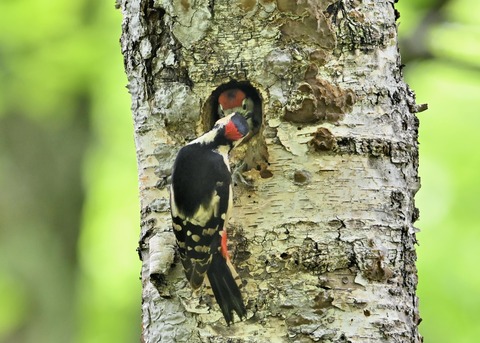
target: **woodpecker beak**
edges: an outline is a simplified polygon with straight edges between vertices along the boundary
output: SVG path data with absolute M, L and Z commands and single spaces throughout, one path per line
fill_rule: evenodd
M 228 117 L 229 119 L 225 126 L 225 136 L 228 140 L 233 141 L 238 141 L 242 139 L 249 133 L 249 129 L 248 124 L 245 118 L 239 113 L 234 113 Z

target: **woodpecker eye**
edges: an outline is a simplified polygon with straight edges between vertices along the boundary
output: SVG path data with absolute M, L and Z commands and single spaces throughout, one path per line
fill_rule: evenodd
M 242 104 L 243 111 L 244 110 L 248 109 L 247 108 L 247 104 L 245 100 L 244 100 Z

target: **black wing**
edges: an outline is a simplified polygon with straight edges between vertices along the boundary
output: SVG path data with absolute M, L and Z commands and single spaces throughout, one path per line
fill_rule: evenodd
M 173 191 L 172 218 L 174 224 L 174 232 L 178 242 L 179 250 L 187 278 L 193 288 L 199 288 L 203 282 L 204 277 L 211 263 L 213 254 L 218 254 L 221 242 L 220 233 L 223 229 L 228 207 L 231 178 L 228 168 L 225 164 L 221 155 L 198 144 L 191 144 L 181 149 L 175 162 L 172 174 L 172 187 Z

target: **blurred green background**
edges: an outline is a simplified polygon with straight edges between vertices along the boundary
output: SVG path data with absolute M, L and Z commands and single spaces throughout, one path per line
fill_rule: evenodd
M 140 333 L 140 263 L 135 252 L 139 230 L 136 166 L 130 103 L 118 40 L 121 29 L 121 12 L 114 9 L 114 2 L 90 0 L 66 1 L 0 0 L 0 342 L 18 343 L 103 342 L 138 342 Z M 480 181 L 479 125 L 480 91 L 480 4 L 477 0 L 411 1 L 402 0 L 397 6 L 401 13 L 400 24 L 401 47 L 407 82 L 416 93 L 418 103 L 428 102 L 429 110 L 419 114 L 422 188 L 416 198 L 421 212 L 418 255 L 420 309 L 423 320 L 420 329 L 427 342 L 444 343 L 477 342 L 480 336 L 480 277 L 477 270 L 480 259 L 479 245 Z

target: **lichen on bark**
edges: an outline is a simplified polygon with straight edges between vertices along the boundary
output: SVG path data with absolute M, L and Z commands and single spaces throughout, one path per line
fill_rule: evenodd
M 142 260 L 143 310 L 143 341 L 148 342 L 173 341 L 204 342 L 346 342 L 419 342 L 415 260 L 415 219 L 419 216 L 413 198 L 419 187 L 417 133 L 418 122 L 412 110 L 415 106 L 413 95 L 403 80 L 396 40 L 395 14 L 391 3 L 370 0 L 358 1 L 261 0 L 223 1 L 124 0 L 122 45 L 132 102 L 139 171 L 142 224 L 139 251 Z M 168 208 L 169 174 L 176 150 L 211 126 L 215 108 L 213 95 L 231 82 L 249 86 L 257 92 L 263 115 L 261 131 L 231 157 L 237 162 L 247 161 L 243 175 L 249 184 L 238 183 L 235 188 L 235 207 L 228 227 L 232 259 L 244 281 L 243 292 L 249 313 L 248 320 L 226 327 L 216 305 L 193 296 L 173 255 L 175 249 Z

